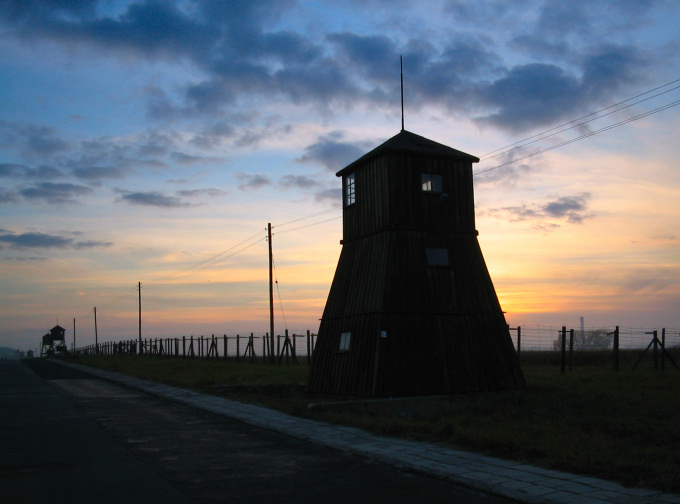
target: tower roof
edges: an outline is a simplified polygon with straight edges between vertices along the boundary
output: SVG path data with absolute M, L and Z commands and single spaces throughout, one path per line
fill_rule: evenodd
M 408 131 L 402 130 L 396 135 L 336 173 L 337 176 L 341 176 L 354 168 L 358 165 L 366 162 L 380 155 L 388 153 L 409 153 L 430 156 L 447 157 L 451 157 L 474 163 L 479 162 L 479 158 L 439 143 Z

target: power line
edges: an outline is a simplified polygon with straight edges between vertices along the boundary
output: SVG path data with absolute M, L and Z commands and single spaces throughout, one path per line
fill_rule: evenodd
M 537 151 L 528 154 L 501 164 L 496 166 L 481 170 L 474 173 L 474 175 L 477 175 L 491 171 L 517 162 L 558 148 L 584 139 L 615 128 L 622 125 L 626 124 L 671 108 L 680 105 L 680 99 L 657 108 L 604 127 L 584 134 L 577 137 Z
M 314 226 L 342 218 L 341 214 L 340 216 L 338 216 L 327 219 L 309 224 L 308 224 L 291 229 L 282 231 L 276 234 L 283 234 Z
M 311 214 L 298 218 L 279 224 L 271 227 L 273 228 L 278 228 L 286 226 L 300 221 L 319 216 L 342 209 L 342 207 L 338 206 L 318 212 Z M 298 227 L 294 229 L 299 229 Z M 293 230 L 288 230 L 288 232 Z
M 652 96 L 603 115 L 594 118 L 544 137 L 541 136 L 582 120 L 623 104 L 663 88 L 667 87 L 680 81 L 680 79 L 675 80 L 667 83 L 624 100 L 578 118 L 567 122 L 513 143 L 485 154 L 480 157 L 482 161 L 511 151 L 522 146 L 521 144 L 527 145 L 536 141 L 551 137 L 558 133 L 565 131 L 621 110 L 648 100 L 679 88 L 680 85 Z M 542 137 L 537 139 L 535 137 Z M 526 141 L 533 140 L 530 142 Z
M 168 276 L 153 280 L 144 284 L 148 287 L 152 287 L 170 283 L 184 278 L 215 264 L 221 260 L 235 256 L 265 239 L 262 235 L 262 231 L 258 231 L 257 233 L 227 249 L 204 260 Z M 234 252 L 226 256 L 225 254 L 233 251 Z
M 156 278 L 144 283 L 145 287 L 155 287 L 172 283 L 179 281 L 198 272 L 206 269 L 217 264 L 221 261 L 233 257 L 265 240 L 267 236 L 263 236 L 261 230 L 229 248 L 174 273 Z M 327 214 L 342 209 L 342 207 L 334 207 L 285 222 L 276 226 L 279 228 L 311 218 Z M 113 298 L 111 305 L 107 305 L 104 303 L 98 303 L 103 307 L 108 308 L 118 305 L 125 299 L 136 293 L 139 285 L 135 284 L 135 286 L 127 289 L 121 294 Z M 342 217 L 340 216 L 278 232 L 282 234 L 321 224 Z M 89 313 L 75 316 L 79 318 L 89 317 Z M 283 316 L 283 307 L 281 303 L 280 292 L 279 299 Z
M 526 146 L 555 136 L 566 131 L 571 130 L 613 114 L 625 109 L 657 97 L 664 94 L 680 88 L 680 86 L 675 87 L 657 94 L 616 109 L 605 114 L 599 115 L 588 120 L 577 123 L 563 129 L 553 128 L 543 133 L 540 133 L 522 141 L 516 142 L 513 147 L 483 158 L 482 162 L 511 152 Z M 547 133 L 553 131 L 555 131 L 548 135 L 543 135 Z M 572 121 L 564 125 L 570 124 L 576 121 Z M 530 141 L 525 141 L 532 138 L 536 138 Z M 597 112 L 589 115 L 597 114 Z M 558 129 L 558 131 L 553 130 Z
M 147 282 L 145 285 L 149 287 L 166 284 L 178 280 L 182 279 L 215 264 L 221 260 L 232 257 L 245 250 L 266 239 L 266 237 L 260 237 L 262 232 L 260 231 L 231 247 L 200 262 L 171 275 Z M 327 214 L 342 209 L 342 207 L 335 207 L 284 222 L 271 228 L 279 228 L 311 218 Z M 278 232 L 277 234 L 282 234 L 317 225 L 342 217 L 340 216 Z M 234 253 L 224 256 L 229 252 L 234 251 Z M 239 248 L 243 244 L 247 244 L 245 247 Z
M 108 308 L 116 306 L 120 304 L 125 299 L 133 294 L 137 292 L 137 284 L 134 287 L 126 289 L 125 291 L 111 298 L 111 304 L 103 304 L 98 302 L 98 306 L 104 306 Z M 89 318 L 91 314 L 91 307 L 87 312 L 83 312 L 74 316 L 79 319 L 85 318 Z
M 264 235 L 254 241 L 251 236 L 250 240 L 245 240 L 232 247 L 187 268 L 183 270 L 158 280 L 146 283 L 146 287 L 154 287 L 171 283 L 176 282 L 210 267 L 225 259 L 233 257 L 265 240 Z M 242 247 L 237 249 L 238 245 L 243 245 Z M 224 255 L 231 251 L 234 251 L 230 254 Z

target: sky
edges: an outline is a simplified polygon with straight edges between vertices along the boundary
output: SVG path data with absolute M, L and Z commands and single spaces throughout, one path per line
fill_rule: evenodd
M 342 245 L 341 183 L 334 173 L 401 130 L 400 55 L 403 59 L 405 129 L 481 158 L 474 166 L 477 229 L 482 250 L 506 318 L 511 325 L 542 324 L 577 327 L 582 316 L 587 326 L 680 327 L 680 77 L 680 3 L 673 0 L 526 1 L 284 0 L 163 0 L 11 0 L 0 3 L 0 345 L 29 350 L 57 323 L 65 327 L 70 344 L 75 319 L 77 346 L 94 343 L 95 306 L 99 342 L 137 337 L 140 282 L 143 337 L 267 332 L 269 308 L 267 223 L 271 223 L 275 278 L 276 332 L 317 330 Z

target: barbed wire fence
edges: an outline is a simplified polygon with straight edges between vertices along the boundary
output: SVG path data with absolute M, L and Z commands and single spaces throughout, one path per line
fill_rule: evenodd
M 680 347 L 680 328 L 666 328 L 658 327 L 650 328 L 610 326 L 591 326 L 583 329 L 566 327 L 568 331 L 573 328 L 578 350 L 600 350 L 611 348 L 613 341 L 613 331 L 619 327 L 619 349 L 624 350 L 644 350 L 650 342 L 650 334 L 654 331 L 658 331 L 659 335 L 665 329 L 665 343 L 667 348 L 674 347 Z M 521 351 L 550 351 L 559 350 L 558 343 L 563 326 L 539 325 L 521 325 L 511 327 L 511 337 L 516 350 L 518 346 L 518 326 Z

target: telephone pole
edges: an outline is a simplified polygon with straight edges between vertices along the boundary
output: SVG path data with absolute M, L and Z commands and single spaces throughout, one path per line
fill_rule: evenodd
M 95 335 L 95 349 L 97 355 L 99 353 L 98 342 L 97 322 L 97 309 L 98 308 L 94 307 L 94 315 Z
M 274 340 L 275 342 L 274 333 L 274 319 L 273 296 L 273 266 L 272 243 L 271 223 L 268 223 L 268 238 L 269 260 L 269 293 L 270 315 L 270 360 L 273 365 L 275 363 Z
M 141 351 L 142 335 L 142 318 L 141 297 L 141 282 L 138 282 L 138 291 L 139 313 L 139 348 Z

